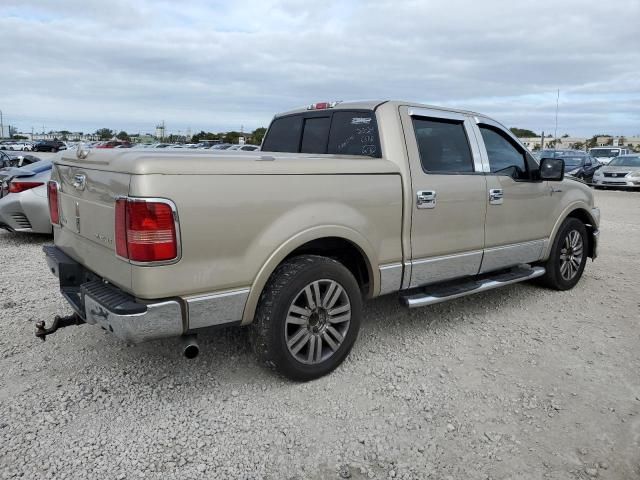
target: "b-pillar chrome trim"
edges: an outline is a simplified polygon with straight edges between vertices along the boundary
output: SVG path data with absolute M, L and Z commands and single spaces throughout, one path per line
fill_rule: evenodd
M 246 288 L 218 293 L 186 297 L 185 298 L 188 310 L 188 326 L 190 330 L 217 325 L 236 322 L 242 320 L 245 305 L 251 289 Z

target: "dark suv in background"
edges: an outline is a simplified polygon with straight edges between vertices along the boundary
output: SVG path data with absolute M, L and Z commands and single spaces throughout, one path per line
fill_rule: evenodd
M 66 144 L 59 140 L 45 140 L 39 141 L 34 145 L 33 151 L 44 152 L 57 152 L 61 150 L 66 150 Z

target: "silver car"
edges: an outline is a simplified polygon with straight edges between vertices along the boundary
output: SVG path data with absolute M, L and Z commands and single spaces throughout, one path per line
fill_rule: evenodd
M 604 166 L 595 172 L 593 178 L 593 184 L 596 188 L 601 187 L 613 187 L 640 188 L 640 153 L 633 155 L 621 155 L 611 160 L 609 164 Z
M 50 221 L 47 194 L 47 183 L 50 179 L 52 165 L 50 161 L 43 160 L 20 168 L 11 168 L 0 170 L 0 227 L 13 232 L 24 232 L 48 234 L 52 234 L 52 226 Z

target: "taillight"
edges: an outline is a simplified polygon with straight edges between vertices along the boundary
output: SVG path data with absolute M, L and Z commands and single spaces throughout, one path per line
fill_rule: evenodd
M 52 224 L 56 225 L 60 225 L 59 209 L 58 194 L 58 183 L 54 181 L 49 181 L 47 185 L 47 189 L 49 209 L 50 219 Z
M 170 202 L 162 199 L 150 199 L 122 198 L 116 200 L 115 211 L 115 232 L 116 252 L 118 256 L 137 262 L 163 262 L 175 260 L 179 255 L 177 224 L 174 205 Z
M 30 182 L 12 181 L 9 186 L 9 193 L 19 193 L 45 184 L 42 182 Z

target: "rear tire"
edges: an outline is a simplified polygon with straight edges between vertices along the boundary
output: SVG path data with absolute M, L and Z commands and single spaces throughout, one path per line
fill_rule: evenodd
M 362 312 L 362 295 L 357 282 L 352 274 L 344 265 L 330 258 L 312 255 L 304 255 L 290 259 L 281 264 L 271 276 L 261 296 L 255 318 L 251 328 L 251 341 L 259 362 L 275 368 L 289 379 L 300 381 L 308 381 L 328 374 L 344 361 L 357 338 Z
M 571 289 L 579 282 L 585 267 L 587 258 L 588 240 L 586 227 L 580 220 L 570 217 L 565 220 L 555 237 L 549 258 L 543 265 L 546 270 L 546 274 L 539 278 L 539 283 L 549 288 L 562 291 Z

